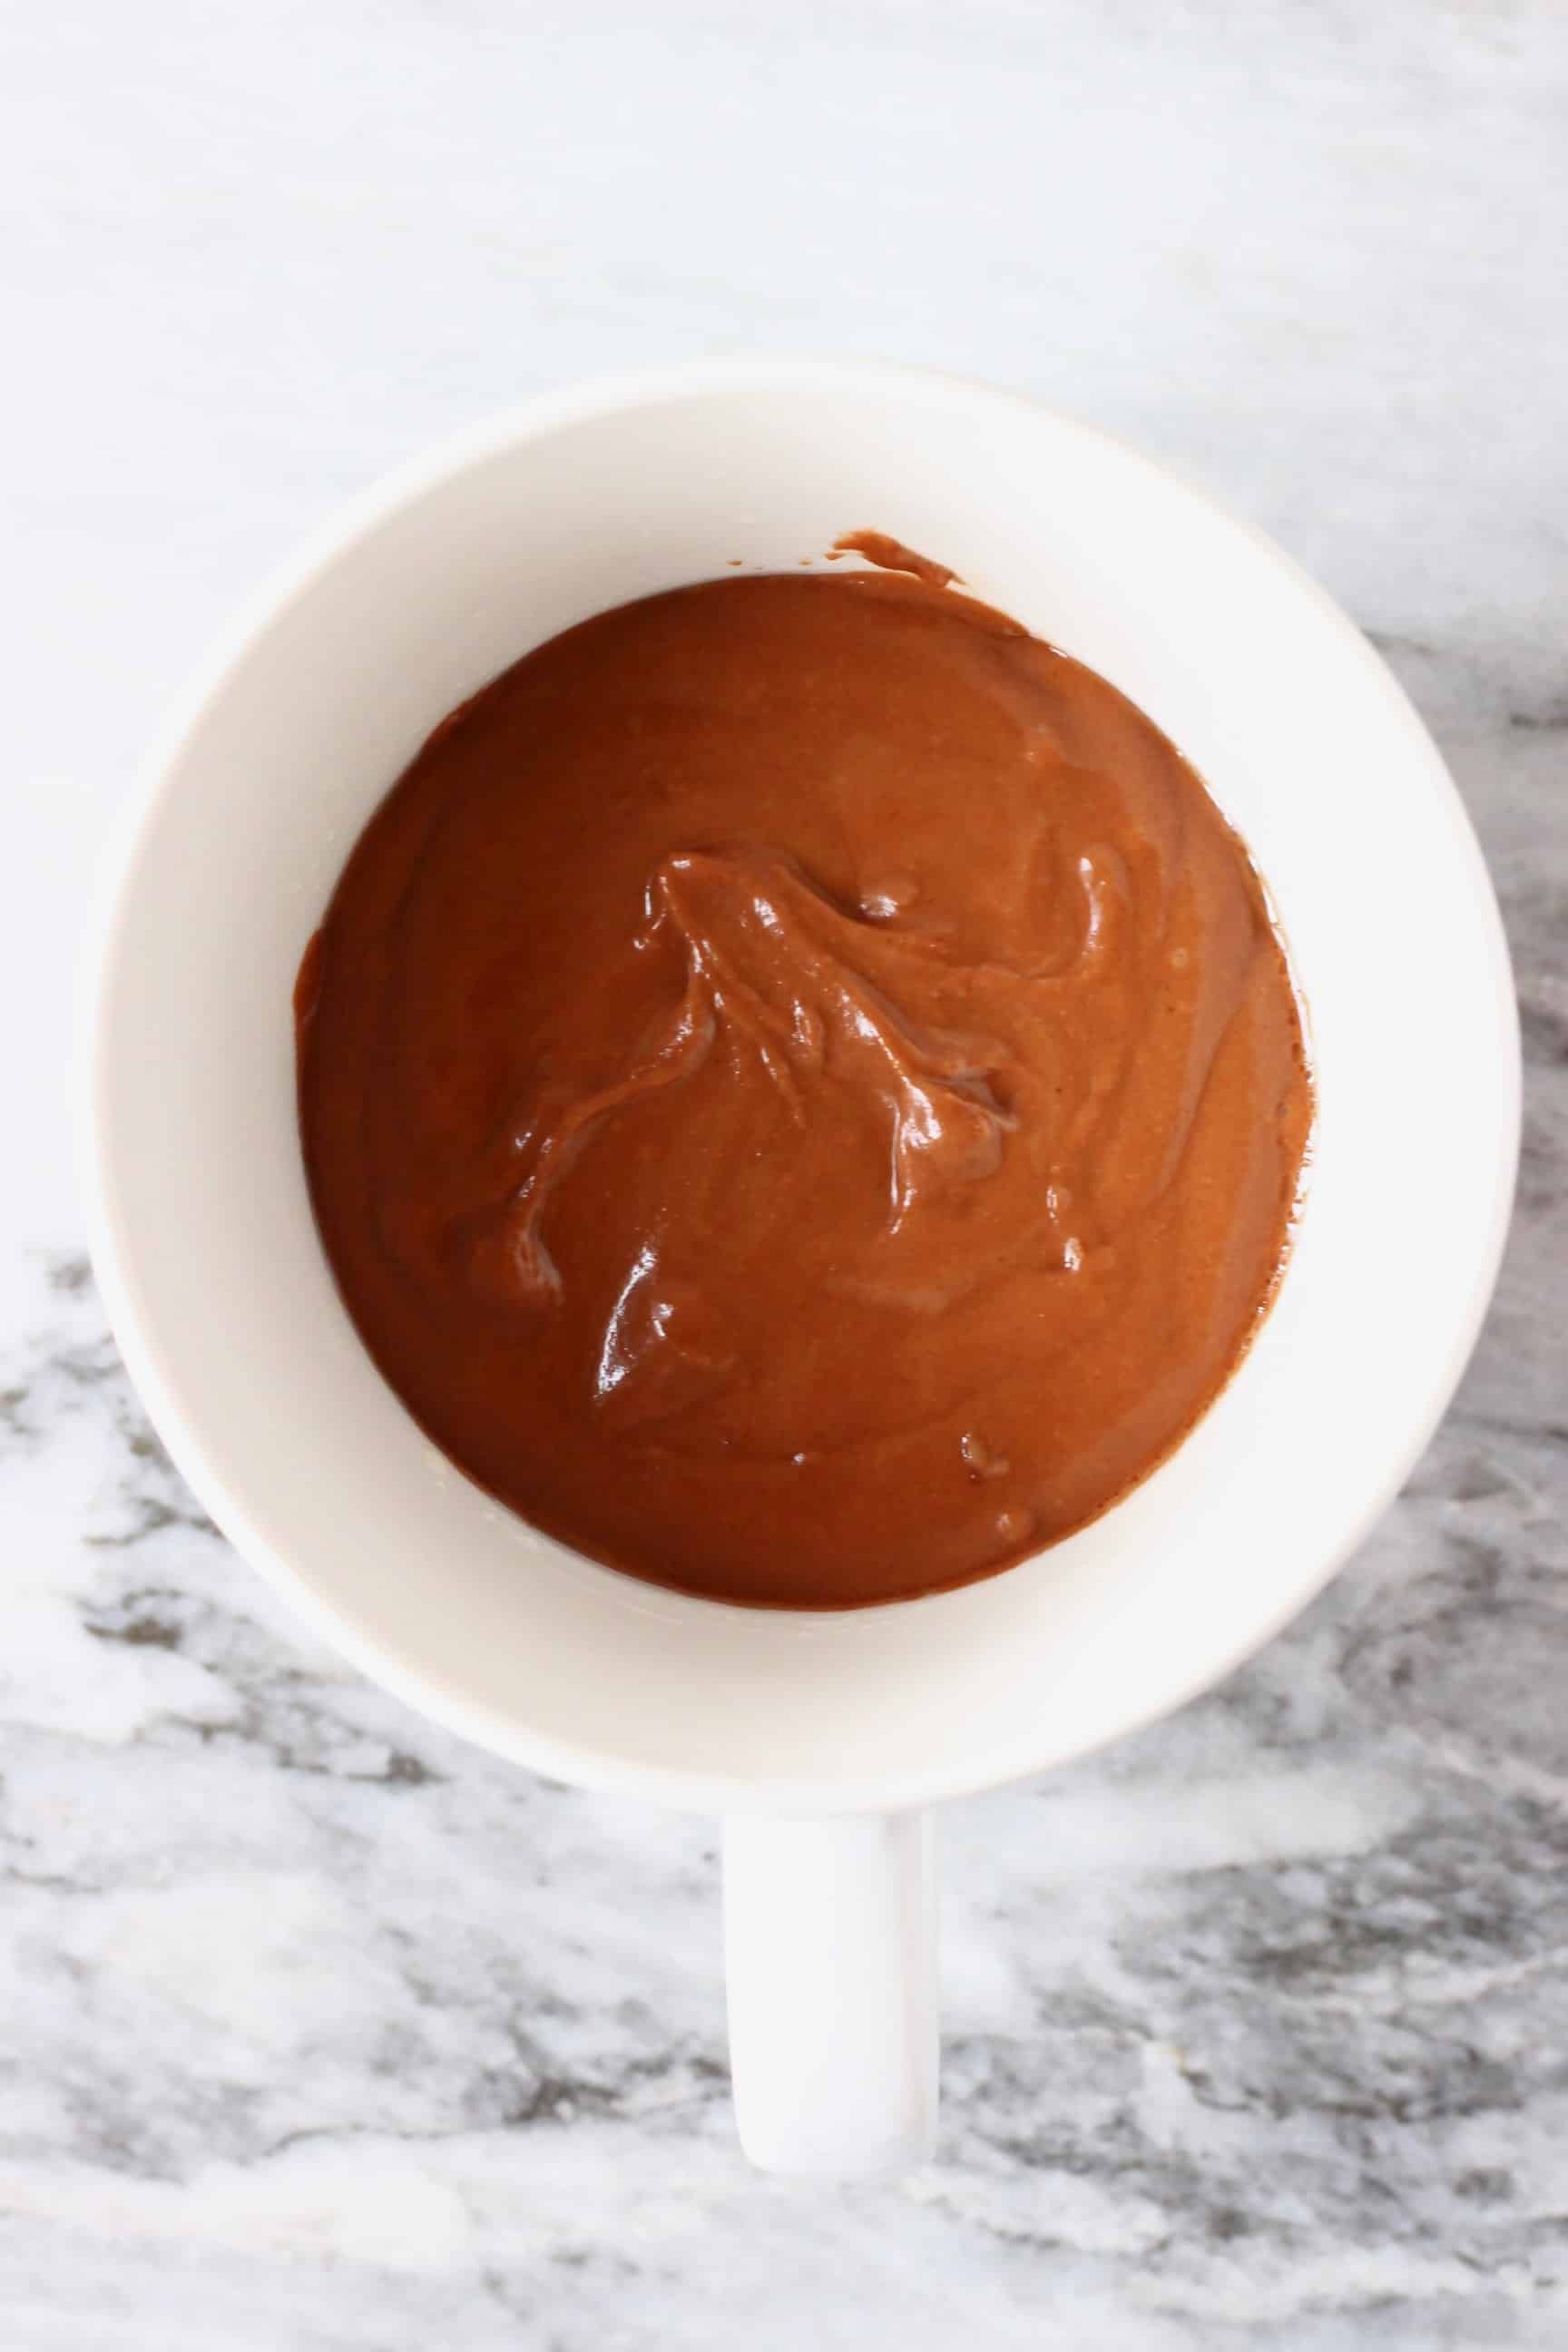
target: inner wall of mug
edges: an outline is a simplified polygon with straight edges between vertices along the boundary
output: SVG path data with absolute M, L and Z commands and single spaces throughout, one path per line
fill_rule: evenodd
M 545 1768 L 698 1801 L 864 1804 L 911 1801 L 1075 1755 L 1173 1703 L 1256 1644 L 1315 1589 L 1409 1465 L 1457 1376 L 1489 1282 L 1511 1169 L 1506 979 L 1489 885 L 1440 762 L 1383 667 L 1321 597 L 1260 543 L 1126 451 L 1062 420 L 940 379 L 763 367 L 523 423 L 395 502 L 322 561 L 226 668 L 174 757 L 136 843 L 107 953 L 96 1086 L 110 1288 L 136 1370 L 180 1462 L 240 1547 L 284 1580 L 369 1668 L 472 1735 Z M 566 1555 L 476 1490 L 430 1448 L 368 1362 L 337 1297 L 312 1225 L 297 1144 L 289 994 L 300 958 L 357 832 L 437 718 L 531 646 L 608 604 L 743 566 L 790 570 L 866 526 L 905 539 L 1131 695 L 1194 761 L 1264 870 L 1307 1002 L 1321 1098 L 1311 1183 L 1292 1260 L 1271 1315 L 1236 1381 L 1169 1464 L 1095 1527 L 1003 1576 L 922 1601 L 828 1617 L 745 1612 L 662 1591 Z

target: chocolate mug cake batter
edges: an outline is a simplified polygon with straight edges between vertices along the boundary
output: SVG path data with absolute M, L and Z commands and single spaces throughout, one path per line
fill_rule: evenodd
M 729 578 L 607 611 L 535 650 L 440 724 L 359 839 L 301 973 L 298 1000 L 300 1122 L 310 1189 L 328 1257 L 372 1357 L 430 1437 L 481 1486 L 578 1550 L 654 1581 L 737 1602 L 839 1608 L 919 1594 L 993 1573 L 1091 1520 L 1163 1460 L 1225 1384 L 1267 1305 L 1285 1255 L 1312 1110 L 1300 1027 L 1283 956 L 1247 853 L 1171 743 L 1105 680 L 953 589 L 912 572 Z

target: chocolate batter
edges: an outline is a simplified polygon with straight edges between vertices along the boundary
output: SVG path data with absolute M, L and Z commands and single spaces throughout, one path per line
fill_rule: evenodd
M 914 1595 L 993 1573 L 1095 1517 L 1165 1456 L 1227 1381 L 1267 1305 L 1286 1250 L 1312 1109 L 1300 1023 L 1282 954 L 1245 850 L 1167 740 L 1106 681 L 941 582 L 930 572 L 731 578 L 608 611 L 536 650 L 441 723 L 360 838 L 300 979 L 299 1058 L 304 1158 L 326 1251 L 366 1347 L 426 1433 L 479 1483 L 578 1550 L 659 1583 L 746 1603 L 837 1608 Z

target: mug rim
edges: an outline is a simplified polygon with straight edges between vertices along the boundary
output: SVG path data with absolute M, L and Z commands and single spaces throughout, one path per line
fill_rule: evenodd
M 264 581 L 198 665 L 159 731 L 110 834 L 89 921 L 82 1012 L 87 1022 L 84 1184 L 91 1252 L 112 1328 L 135 1383 L 176 1465 L 218 1526 L 336 1650 L 418 1710 L 492 1750 L 575 1784 L 721 1809 L 801 1811 L 807 1801 L 797 1785 L 771 1800 L 766 1782 L 745 1776 L 707 1780 L 550 1737 L 474 1706 L 465 1695 L 390 1656 L 321 1593 L 309 1570 L 279 1557 L 208 1468 L 196 1423 L 153 1341 L 117 1212 L 103 1071 L 115 940 L 142 843 L 178 757 L 208 709 L 281 611 L 376 525 L 483 459 L 571 424 L 665 399 L 740 387 L 824 383 L 875 399 L 914 391 L 1022 412 L 1096 441 L 1196 502 L 1304 596 L 1376 673 L 1384 694 L 1428 754 L 1434 750 L 1424 722 L 1383 660 L 1329 594 L 1264 533 L 1123 439 L 1026 396 L 951 373 L 878 362 L 745 357 L 695 361 L 590 378 L 500 410 L 426 448 L 349 499 Z M 1495 1139 L 1495 1182 L 1489 1229 L 1472 1239 L 1474 1273 L 1465 1315 L 1457 1318 L 1446 1360 L 1425 1377 L 1425 1408 L 1331 1554 L 1258 1622 L 1212 1646 L 1201 1669 L 1106 1733 L 1102 1745 L 1160 1719 L 1225 1677 L 1275 1636 L 1338 1571 L 1394 1499 L 1447 1412 L 1492 1297 L 1511 1214 L 1521 1114 L 1519 1030 L 1511 972 L 1494 892 L 1465 807 L 1439 754 L 1434 778 L 1447 824 L 1467 848 L 1492 948 L 1489 1017 L 1506 1067 L 1506 1115 Z M 968 1770 L 934 1767 L 927 1780 L 905 1775 L 894 1799 L 837 1782 L 811 1794 L 812 1809 L 834 1812 L 979 1792 L 1040 1769 L 1038 1761 L 1016 1751 L 977 1757 Z M 898 1606 L 922 1608 L 941 1603 L 940 1593 Z

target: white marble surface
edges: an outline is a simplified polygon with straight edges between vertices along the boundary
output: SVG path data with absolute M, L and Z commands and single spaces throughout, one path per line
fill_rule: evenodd
M 7 13 L 0 67 L 0 212 L 9 260 L 4 515 L 5 835 L 0 874 L 7 1141 L 0 1160 L 0 2343 L 6 2352 L 616 2352 L 1062 2347 L 1069 2352 L 1422 2352 L 1568 2342 L 1568 1168 L 1567 20 L 1556 0 L 1259 0 L 1254 4 L 705 0 L 82 0 Z M 1500 877 L 1524 993 L 1531 1108 L 1520 1217 L 1501 1298 L 1458 1407 L 1405 1499 L 1310 1617 L 1215 1696 L 1098 1762 L 949 1814 L 947 2118 L 940 2162 L 918 2179 L 842 2191 L 763 2182 L 739 2166 L 724 2108 L 711 1828 L 547 1788 L 439 1736 L 309 1644 L 196 1515 L 160 1458 L 114 1361 L 83 1261 L 68 1138 L 70 947 L 93 852 L 162 701 L 225 611 L 331 501 L 432 436 L 531 388 L 603 365 L 728 347 L 866 351 L 941 362 L 1028 388 L 1145 442 L 1279 534 L 1383 643 L 1452 758 Z

